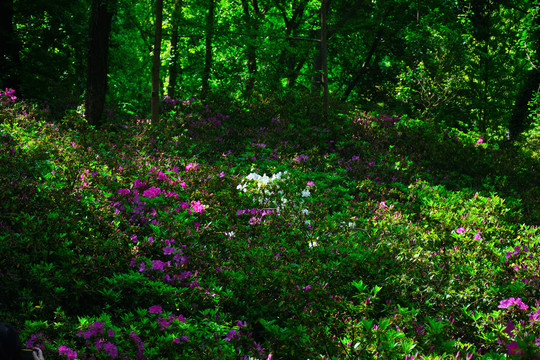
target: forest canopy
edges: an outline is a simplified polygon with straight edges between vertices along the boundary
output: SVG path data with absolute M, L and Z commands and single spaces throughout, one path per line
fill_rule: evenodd
M 75 108 L 85 102 L 91 114 L 96 97 L 106 96 L 107 108 L 140 115 L 149 111 L 151 93 L 160 98 L 219 97 L 237 102 L 266 101 L 287 97 L 320 96 L 326 88 L 332 101 L 349 102 L 362 109 L 410 116 L 461 129 L 475 128 L 499 140 L 518 135 L 536 125 L 539 56 L 537 51 L 539 34 L 538 5 L 524 0 L 488 1 L 447 0 L 413 1 L 276 0 L 200 1 L 180 0 L 160 2 L 150 1 L 101 0 L 73 2 L 59 1 L 2 0 L 2 57 L 0 86 L 14 88 L 27 98 L 49 101 L 59 115 L 68 107 Z M 89 121 L 97 124 L 103 120 L 93 115 Z M 100 115 L 101 111 L 103 100 L 96 103 Z M 92 81 L 102 82 L 101 88 L 96 88 Z

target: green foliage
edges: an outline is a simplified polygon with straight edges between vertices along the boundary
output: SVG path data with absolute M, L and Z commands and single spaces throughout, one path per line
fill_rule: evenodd
M 442 128 L 432 123 L 362 112 L 334 115 L 328 123 L 309 124 L 309 111 L 300 108 L 294 123 L 288 120 L 283 109 L 261 104 L 226 115 L 198 102 L 164 102 L 164 119 L 158 126 L 145 120 L 115 119 L 99 131 L 87 126 L 77 112 L 67 112 L 60 125 L 49 122 L 47 114 L 16 99 L 10 91 L 1 93 L 0 155 L 0 215 L 0 287 L 7 300 L 1 300 L 1 317 L 18 325 L 28 346 L 43 346 L 46 356 L 114 357 L 167 359 L 176 356 L 189 359 L 284 358 L 350 359 L 365 358 L 451 358 L 463 355 L 486 358 L 538 356 L 539 269 L 538 188 L 537 163 L 522 152 L 500 151 L 477 132 Z M 306 98 L 294 106 L 310 106 Z

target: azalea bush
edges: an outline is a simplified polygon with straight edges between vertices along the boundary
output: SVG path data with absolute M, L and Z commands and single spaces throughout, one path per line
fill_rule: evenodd
M 164 118 L 158 123 L 135 117 L 114 117 L 103 129 L 93 129 L 77 113 L 68 112 L 62 121 L 51 120 L 33 105 L 25 104 L 11 90 L 0 92 L 0 187 L 0 289 L 0 317 L 17 325 L 27 347 L 41 346 L 46 357 L 68 359 L 338 359 L 540 358 L 540 252 L 538 164 L 525 152 L 503 150 L 486 135 L 441 128 L 408 119 L 355 111 L 312 125 L 310 119 L 289 119 L 268 104 L 244 109 L 237 106 L 231 114 L 195 100 L 163 99 Z

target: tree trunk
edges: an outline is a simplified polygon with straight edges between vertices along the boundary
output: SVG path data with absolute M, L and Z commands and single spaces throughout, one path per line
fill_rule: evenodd
M 151 102 L 151 118 L 153 123 L 155 124 L 159 121 L 160 101 L 160 76 L 161 54 L 162 25 L 163 5 L 163 0 L 156 0 L 156 17 L 155 24 L 154 47 L 152 71 L 152 79 Z
M 311 80 L 311 86 L 310 93 L 313 95 L 320 96 L 321 85 L 322 75 L 321 77 L 322 69 L 322 63 L 321 44 L 319 41 L 316 45 L 315 53 L 313 59 L 313 66 Z M 320 29 L 318 30 L 316 38 L 321 39 Z
M 107 72 L 109 48 L 109 43 L 113 14 L 113 8 L 115 5 L 115 0 L 93 0 L 92 4 L 89 34 L 89 43 L 87 61 L 87 81 L 85 101 L 85 115 L 89 124 L 97 126 L 101 125 L 107 89 Z
M 181 0 L 176 0 L 174 4 L 174 8 L 172 16 L 172 22 L 171 45 L 171 61 L 169 65 L 169 83 L 167 93 L 170 98 L 176 98 L 176 93 L 177 79 L 179 71 L 178 66 L 178 35 L 179 19 L 181 4 Z
M 321 27 L 321 37 L 320 41 L 321 49 L 321 81 L 323 88 L 322 108 L 323 110 L 323 118 L 326 118 L 328 113 L 328 102 L 329 98 L 328 79 L 327 56 L 327 45 L 328 47 L 327 38 L 327 16 L 329 8 L 328 4 L 328 0 L 321 0 L 321 21 L 320 19 Z
M 369 51 L 364 60 L 360 68 L 356 72 L 355 76 L 348 85 L 342 97 L 341 96 L 341 101 L 346 102 L 349 96 L 352 91 L 359 83 L 372 58 L 376 51 L 381 39 L 382 33 L 381 27 L 377 32 L 374 39 Z
M 509 131 L 510 139 L 512 142 L 516 140 L 522 132 L 526 129 L 527 117 L 529 113 L 528 109 L 528 105 L 532 98 L 535 92 L 540 90 L 540 72 L 534 69 L 529 71 L 526 81 L 518 93 L 509 123 Z
M 248 41 L 246 52 L 248 73 L 248 77 L 246 82 L 245 95 L 246 97 L 250 97 L 253 91 L 255 82 L 255 78 L 257 71 L 257 65 L 256 48 L 252 42 L 254 40 L 250 38 Z M 251 16 L 249 8 L 249 4 L 246 0 L 242 0 L 242 5 L 244 13 L 244 18 L 249 35 L 250 34 L 256 34 L 258 28 L 258 24 L 256 18 L 257 13 Z M 255 0 L 254 12 L 257 12 L 257 3 Z
M 20 85 L 19 72 L 21 63 L 19 55 L 20 46 L 14 30 L 13 17 L 14 13 L 13 6 L 13 0 L 0 0 L 0 88 L 10 88 L 18 90 Z
M 215 0 L 209 0 L 208 12 L 206 22 L 206 34 L 205 45 L 206 49 L 205 54 L 205 64 L 203 72 L 202 81 L 202 85 L 201 94 L 202 98 L 206 98 L 209 92 L 209 82 L 210 74 L 212 66 L 212 45 L 214 29 L 215 5 Z

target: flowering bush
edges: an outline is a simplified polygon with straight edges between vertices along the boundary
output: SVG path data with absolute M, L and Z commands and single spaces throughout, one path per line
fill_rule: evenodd
M 307 120 L 301 126 L 281 115 L 249 122 L 255 111 L 228 116 L 195 101 L 164 100 L 164 121 L 154 125 L 145 120 L 118 120 L 113 131 L 61 126 L 30 116 L 26 106 L 9 91 L 0 93 L 0 240 L 0 291 L 11 300 L 0 308 L 0 317 L 17 324 L 28 347 L 40 346 L 48 357 L 66 359 L 263 359 L 280 358 L 325 359 L 534 358 L 539 356 L 540 289 L 538 207 L 538 172 L 518 170 L 531 169 L 529 159 L 498 152 L 484 134 L 461 134 L 398 118 L 357 112 L 341 124 L 341 118 L 311 126 Z

